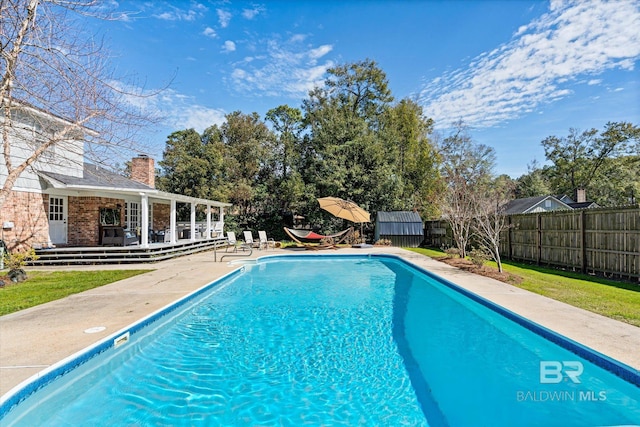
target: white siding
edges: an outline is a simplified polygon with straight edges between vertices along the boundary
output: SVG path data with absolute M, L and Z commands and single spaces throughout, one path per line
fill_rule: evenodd
M 83 173 L 83 159 L 84 149 L 82 140 L 71 140 L 58 143 L 45 152 L 34 164 L 23 172 L 14 185 L 14 190 L 31 191 L 38 191 L 42 189 L 40 181 L 34 170 L 39 170 L 58 173 L 73 176 L 81 177 Z M 53 132 L 55 128 L 60 126 L 58 118 L 46 120 L 41 112 L 38 116 L 31 114 L 21 114 L 15 110 L 13 115 L 14 121 L 20 126 L 13 126 L 10 138 L 11 159 L 14 167 L 25 161 L 34 151 L 47 133 Z M 0 156 L 0 185 L 4 184 L 7 176 L 7 169 L 3 156 Z M 42 127 L 47 125 L 47 129 Z M 0 124 L 2 119 L 0 115 Z

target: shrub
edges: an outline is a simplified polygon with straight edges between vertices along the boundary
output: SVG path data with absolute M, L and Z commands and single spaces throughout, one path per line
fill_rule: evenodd
M 444 252 L 451 258 L 458 257 L 460 256 L 460 252 L 457 248 L 453 247 L 451 247 L 444 250 Z
M 20 252 L 18 251 L 4 253 L 4 266 L 9 269 L 8 276 L 12 282 L 20 282 L 26 280 L 27 275 L 23 268 L 27 263 L 29 261 L 39 259 L 35 252 L 36 251 L 32 248 L 27 251 Z
M 483 250 L 478 248 L 473 248 L 468 254 L 469 257 L 473 264 L 477 266 L 478 267 L 482 267 L 486 261 L 490 260 L 490 255 L 488 254 Z
M 374 243 L 374 245 L 379 246 L 391 246 L 391 242 L 392 243 L 390 239 L 380 239 Z

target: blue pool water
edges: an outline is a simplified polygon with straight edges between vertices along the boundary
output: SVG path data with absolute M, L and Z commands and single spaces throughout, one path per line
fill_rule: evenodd
M 129 343 L 104 351 L 29 396 L 0 419 L 2 426 L 149 425 L 214 425 L 297 426 L 301 425 L 442 426 L 587 426 L 640 424 L 640 392 L 637 373 L 607 359 L 601 358 L 629 382 L 587 360 L 600 360 L 577 346 L 586 359 L 555 344 L 514 321 L 463 294 L 453 286 L 392 257 L 306 257 L 269 257 L 216 284 L 176 310 L 132 334 Z M 545 368 L 541 377 L 541 361 Z

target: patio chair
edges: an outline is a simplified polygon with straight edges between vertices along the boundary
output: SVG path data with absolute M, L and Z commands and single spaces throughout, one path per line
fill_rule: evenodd
M 270 238 L 267 237 L 266 231 L 258 231 L 259 239 L 259 244 L 260 248 L 265 247 L 263 248 L 268 249 L 270 247 L 275 248 L 276 245 L 274 239 Z
M 226 247 L 225 252 L 227 252 L 230 247 L 233 247 L 233 252 L 237 252 L 238 244 L 235 234 L 235 232 L 228 231 L 227 234 L 227 242 L 228 246 Z
M 244 231 L 243 233 L 244 237 L 244 241 L 246 245 L 251 247 L 260 248 L 260 242 L 258 242 L 254 241 L 251 231 Z
M 219 222 L 215 222 L 212 228 L 210 237 L 215 238 L 219 236 L 224 236 L 223 229 L 223 222 L 221 221 L 217 221 Z

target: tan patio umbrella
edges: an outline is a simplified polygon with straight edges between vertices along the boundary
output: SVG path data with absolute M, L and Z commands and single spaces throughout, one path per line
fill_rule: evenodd
M 362 223 L 366 222 L 370 222 L 370 214 L 355 203 L 354 202 L 334 197 L 317 198 L 321 208 L 339 218 L 345 219 L 352 222 L 361 224 L 360 236 L 362 237 Z
M 356 203 L 339 198 L 332 197 L 317 198 L 321 208 L 337 217 L 356 223 L 370 222 L 370 214 L 366 211 L 358 206 Z

